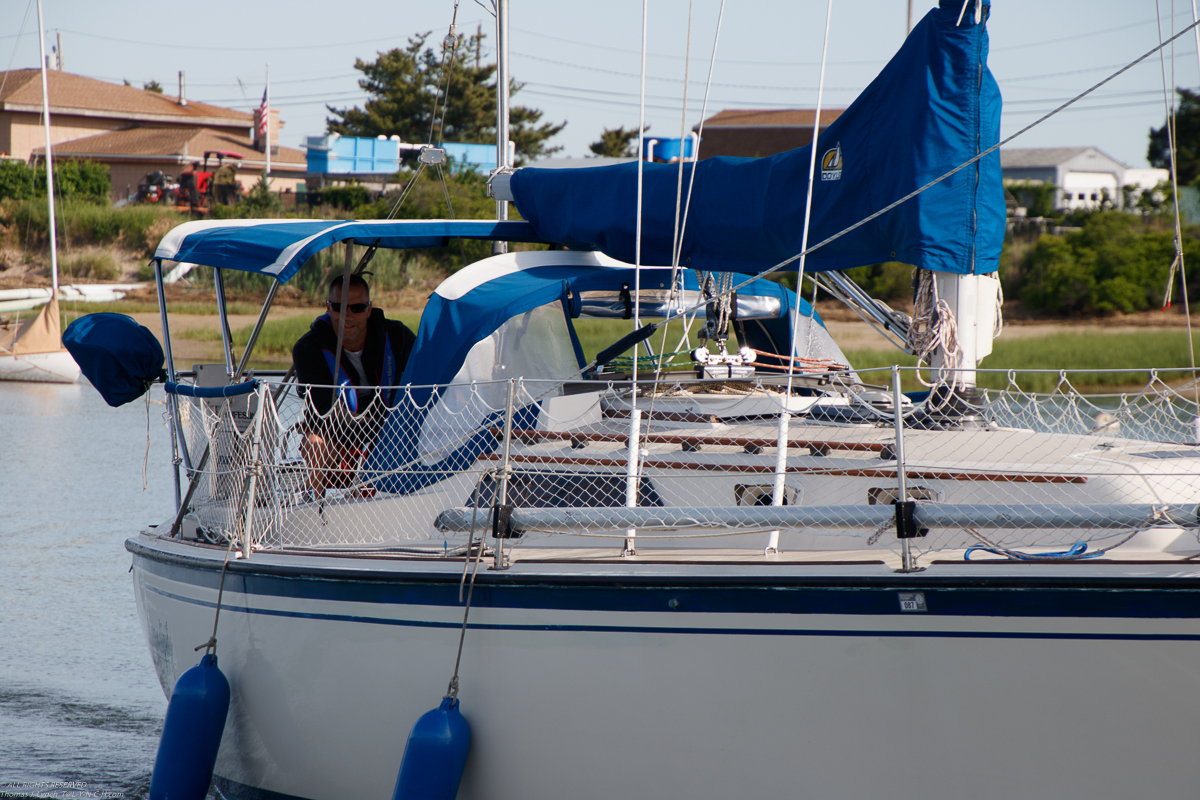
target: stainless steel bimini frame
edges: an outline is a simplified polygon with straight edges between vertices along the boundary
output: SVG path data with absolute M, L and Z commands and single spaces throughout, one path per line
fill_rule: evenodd
M 238 382 L 244 373 L 281 284 L 278 280 L 273 281 L 242 356 L 235 367 L 231 332 L 229 327 L 223 271 L 219 268 L 214 268 L 214 283 L 220 321 L 226 368 L 230 384 Z M 190 452 L 182 426 L 176 395 L 167 394 L 168 411 L 173 422 L 170 427 L 176 513 L 181 510 L 183 502 L 179 467 L 182 463 L 189 480 L 193 478 L 198 468 L 193 465 Z M 156 290 L 159 307 L 167 376 L 172 383 L 177 382 L 178 376 L 174 363 L 165 294 L 162 259 L 157 257 L 154 261 Z

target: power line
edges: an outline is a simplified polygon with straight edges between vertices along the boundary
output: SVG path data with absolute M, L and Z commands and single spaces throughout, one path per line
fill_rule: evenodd
M 1110 33 L 1127 31 L 1132 28 L 1139 27 L 1157 22 L 1157 18 L 1151 18 L 1142 21 L 1091 32 L 1021 44 L 1009 45 L 989 49 L 993 52 L 1005 51 L 1035 47 L 1093 37 Z M 1184 17 L 1184 12 L 1178 12 L 1175 17 Z
M 530 35 L 569 44 L 612 52 L 617 52 L 640 56 L 642 51 L 564 38 L 559 36 L 513 27 L 510 29 Z M 717 63 L 722 64 L 752 65 L 759 66 L 819 66 L 820 62 L 816 61 L 787 62 L 783 61 L 738 60 L 718 58 Z M 869 65 L 886 63 L 886 60 L 874 60 L 840 61 L 830 61 L 829 64 L 849 66 L 854 65 Z M 649 52 L 646 56 L 651 57 L 680 61 L 684 60 L 684 56 Z M 697 56 L 691 60 L 706 63 L 709 58 Z
M 1039 80 L 1045 78 L 1068 76 L 1115 69 L 1125 65 L 1119 63 L 1086 68 L 1062 72 L 1048 73 L 1034 75 L 997 78 L 998 82 L 1005 83 L 1032 80 Z M 1196 51 L 1191 51 L 1185 52 L 1181 51 L 1176 54 L 1176 58 L 1181 58 L 1194 55 Z
M 1071 112 L 1133 108 L 1153 105 L 1157 106 L 1161 104 L 1161 99 L 1136 102 L 1100 105 L 1085 105 L 1075 106 L 1065 109 L 1061 113 Z M 1048 107 L 1041 109 L 1022 109 L 1003 112 L 1003 116 L 1016 116 L 1040 114 L 1045 113 L 1048 108 L 1052 109 L 1054 107 Z
M 511 55 L 536 61 L 588 71 L 597 72 L 625 77 L 641 78 L 640 74 L 570 63 L 513 51 Z M 795 86 L 739 84 L 714 82 L 710 85 L 728 88 L 759 90 L 788 91 L 802 91 L 806 90 L 815 91 L 816 87 L 801 87 Z M 655 81 L 682 84 L 683 79 L 659 77 L 647 75 L 645 79 Z M 857 87 L 825 87 L 825 91 L 862 91 Z M 703 81 L 689 81 L 691 85 L 703 86 L 707 84 Z
M 140 46 L 168 48 L 174 50 L 187 50 L 225 52 L 242 52 L 249 53 L 274 51 L 296 51 L 334 48 L 397 41 L 395 36 L 346 42 L 282 46 L 273 46 L 249 45 L 242 47 L 223 47 L 179 44 L 174 42 L 148 42 L 81 32 L 62 28 L 63 32 L 84 37 Z

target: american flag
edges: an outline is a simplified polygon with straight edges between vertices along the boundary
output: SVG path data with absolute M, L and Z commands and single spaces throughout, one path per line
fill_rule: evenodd
M 259 117 L 257 131 L 258 138 L 265 138 L 267 131 L 267 127 L 269 116 L 267 91 L 265 88 L 259 111 Z

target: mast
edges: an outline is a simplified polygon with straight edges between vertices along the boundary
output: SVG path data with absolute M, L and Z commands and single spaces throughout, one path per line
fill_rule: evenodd
M 58 287 L 58 273 L 56 239 L 56 227 L 50 126 L 51 120 L 45 48 L 45 36 L 42 1 L 37 0 L 39 36 L 39 51 L 40 55 L 45 141 L 45 160 L 47 184 L 47 195 L 49 210 L 49 223 L 52 283 L 52 300 L 57 299 Z
M 502 170 L 511 166 L 509 155 L 509 0 L 499 0 L 497 18 L 497 133 L 496 137 L 497 151 L 497 171 Z M 497 220 L 508 220 L 508 204 L 506 200 L 496 199 Z M 493 254 L 507 253 L 507 242 L 495 242 L 493 246 Z

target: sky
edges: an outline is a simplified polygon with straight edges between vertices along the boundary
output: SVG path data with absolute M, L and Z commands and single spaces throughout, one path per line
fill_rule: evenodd
M 411 35 L 432 32 L 430 43 L 441 42 L 455 13 L 454 0 L 376 0 L 259 2 L 154 0 L 43 0 L 48 52 L 60 34 L 65 71 L 138 86 L 155 79 L 174 95 L 180 69 L 186 72 L 188 98 L 248 111 L 259 104 L 269 64 L 273 105 L 282 111 L 281 145 L 298 147 L 306 136 L 324 134 L 328 104 L 342 109 L 364 103 L 353 62 L 405 44 Z M 551 143 L 563 147 L 558 156 L 583 156 L 605 127 L 637 127 L 643 3 L 638 0 L 609 0 L 604 3 L 551 0 L 511 0 L 511 75 L 525 85 L 512 102 L 544 111 L 543 120 L 568 124 Z M 1191 3 L 1145 0 L 995 0 L 990 26 L 990 66 L 1004 97 L 1002 136 L 1009 136 L 1148 51 L 1166 37 L 1192 24 Z M 742 0 L 725 5 L 708 92 L 707 116 L 727 108 L 812 108 L 817 100 L 827 4 L 813 0 Z M 1200 83 L 1194 32 L 1180 37 L 1163 65 L 1156 55 L 1108 83 L 1090 97 L 1018 138 L 1011 147 L 1095 146 L 1130 167 L 1146 166 L 1147 134 L 1165 120 L 1163 83 L 1194 88 Z M 721 0 L 649 0 L 646 70 L 646 121 L 654 135 L 675 136 L 701 119 Z M 822 104 L 833 109 L 848 105 L 898 49 L 906 33 L 907 0 L 834 0 Z M 0 0 L 0 69 L 36 67 L 38 60 L 35 0 Z M 494 60 L 494 24 L 489 0 L 459 0 L 458 32 L 473 33 L 479 25 L 488 36 L 482 58 Z M 912 0 L 914 20 L 933 6 L 931 0 Z M 683 115 L 686 66 L 687 110 Z

